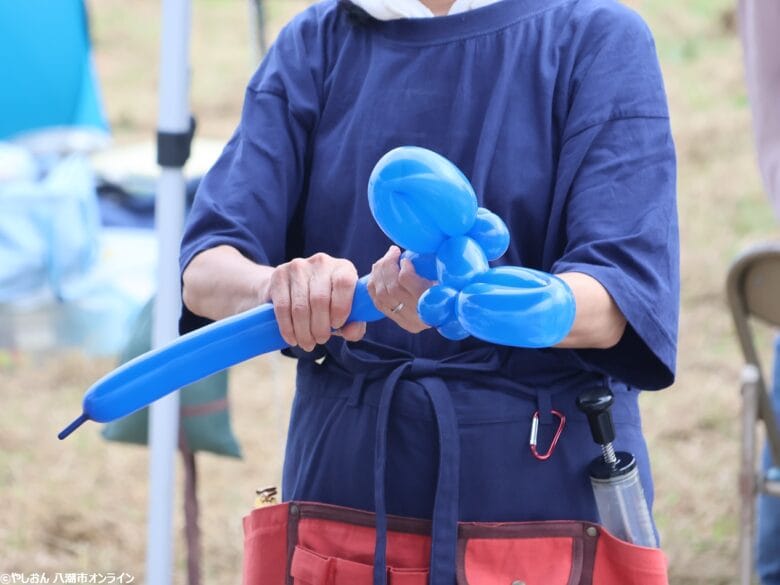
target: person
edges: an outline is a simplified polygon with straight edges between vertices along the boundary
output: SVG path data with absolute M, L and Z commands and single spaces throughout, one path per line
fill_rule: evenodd
M 440 507 L 451 506 L 461 521 L 599 520 L 586 466 L 600 451 L 574 401 L 585 389 L 608 388 L 615 394 L 616 447 L 636 455 L 647 499 L 652 506 L 653 486 L 638 404 L 639 389 L 661 389 L 674 382 L 679 295 L 676 163 L 665 92 L 651 33 L 638 14 L 614 0 L 326 0 L 307 9 L 284 28 L 247 87 L 241 119 L 224 152 L 200 185 L 182 242 L 183 331 L 271 301 L 283 337 L 299 360 L 283 473 L 282 499 L 318 502 L 410 517 L 437 519 Z M 503 348 L 472 338 L 451 342 L 423 324 L 415 310 L 418 298 L 432 283 L 419 276 L 373 221 L 365 193 L 370 172 L 383 153 L 402 145 L 423 146 L 451 159 L 472 182 L 480 203 L 507 222 L 513 241 L 501 262 L 557 274 L 573 291 L 577 312 L 571 333 L 554 349 Z M 345 323 L 357 277 L 370 273 L 369 292 L 386 319 L 375 323 Z M 561 426 L 560 440 L 546 461 L 528 447 L 533 416 L 540 418 L 539 451 L 544 452 Z M 443 486 L 445 463 L 458 479 Z M 439 432 L 454 428 L 455 440 L 439 441 Z M 386 441 L 387 452 L 375 462 L 375 449 Z M 443 384 L 445 407 L 433 403 Z M 436 583 L 455 582 L 453 573 Z
M 747 85 L 752 112 L 759 166 L 766 191 L 777 215 L 780 219 L 780 43 L 777 38 L 777 32 L 780 27 L 780 3 L 763 0 L 739 0 L 739 17 L 740 31 L 743 43 Z M 757 554 L 757 571 L 763 585 L 780 585 L 780 499 L 760 493 L 758 508 Z M 775 338 L 773 393 L 776 411 L 780 414 L 780 336 Z M 773 462 L 768 448 L 764 450 L 763 465 L 768 474 L 780 480 L 780 468 L 777 461 Z

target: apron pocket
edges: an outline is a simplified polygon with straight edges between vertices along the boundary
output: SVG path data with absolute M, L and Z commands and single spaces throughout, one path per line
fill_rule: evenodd
M 596 550 L 595 563 L 593 573 L 593 583 L 599 585 L 668 585 L 667 568 L 667 558 L 661 549 L 640 547 L 616 538 L 604 529 L 599 527 L 600 534 Z
M 373 585 L 373 566 L 337 557 L 326 557 L 299 546 L 295 546 L 290 570 L 294 585 Z M 428 577 L 428 571 L 424 569 L 403 569 L 388 567 L 388 585 L 427 585 Z
M 427 569 L 402 569 L 391 567 L 389 567 L 388 578 L 388 585 L 427 585 L 429 573 Z
M 493 585 L 497 583 L 511 583 L 520 582 L 526 585 L 570 585 L 579 583 L 582 571 L 582 546 L 579 540 L 569 537 L 515 538 L 500 536 L 496 538 L 475 538 L 466 540 L 462 545 L 464 551 L 462 569 L 459 579 L 460 585 Z
M 599 525 L 582 522 L 553 521 L 518 523 L 461 523 L 461 535 L 458 552 L 458 585 L 488 585 L 519 582 L 525 585 L 668 585 L 666 557 L 660 549 L 639 547 L 615 538 Z
M 281 585 L 285 583 L 287 571 L 288 546 L 287 539 L 289 512 L 289 504 L 285 503 L 256 509 L 243 518 L 244 542 L 243 585 Z

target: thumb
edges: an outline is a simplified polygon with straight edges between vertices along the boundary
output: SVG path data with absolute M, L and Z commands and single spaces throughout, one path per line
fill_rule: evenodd
M 366 322 L 351 322 L 341 328 L 335 333 L 348 341 L 358 341 L 363 338 L 366 332 Z

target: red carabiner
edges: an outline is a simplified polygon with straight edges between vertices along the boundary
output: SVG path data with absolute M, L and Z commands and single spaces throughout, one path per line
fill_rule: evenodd
M 539 423 L 539 412 L 538 410 L 533 414 L 530 439 L 530 449 L 535 458 L 541 461 L 546 461 L 551 457 L 563 431 L 566 421 L 565 415 L 560 412 L 555 410 L 551 410 L 552 414 L 558 417 L 559 421 L 558 427 L 547 452 L 541 455 L 537 449 L 537 443 Z

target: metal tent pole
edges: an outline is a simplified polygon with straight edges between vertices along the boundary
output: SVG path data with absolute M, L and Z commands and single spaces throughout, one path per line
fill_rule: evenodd
M 249 16 L 249 26 L 253 55 L 252 69 L 256 68 L 267 51 L 266 26 L 266 9 L 264 0 L 249 0 L 248 4 Z
M 153 346 L 157 347 L 178 337 L 178 319 L 180 311 L 180 286 L 178 262 L 179 248 L 184 218 L 186 182 L 182 170 L 188 156 L 192 132 L 189 102 L 189 40 L 191 20 L 190 0 L 163 0 L 159 81 L 158 160 L 161 167 L 156 200 L 156 227 L 159 246 L 158 281 L 153 330 Z M 175 455 L 179 428 L 179 393 L 173 393 L 151 405 L 149 425 L 150 469 L 147 545 L 146 582 L 151 585 L 171 585 L 173 570 L 173 515 Z

